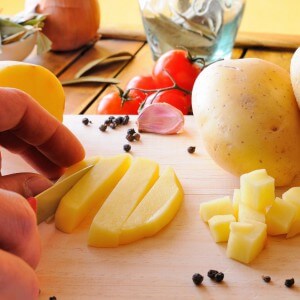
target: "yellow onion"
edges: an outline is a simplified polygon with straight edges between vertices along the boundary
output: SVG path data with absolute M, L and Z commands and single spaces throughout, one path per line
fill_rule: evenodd
M 95 39 L 100 23 L 100 9 L 98 0 L 41 0 L 36 8 L 37 12 L 47 15 L 43 29 L 43 33 L 52 41 L 52 50 L 57 51 L 68 51 L 77 49 Z

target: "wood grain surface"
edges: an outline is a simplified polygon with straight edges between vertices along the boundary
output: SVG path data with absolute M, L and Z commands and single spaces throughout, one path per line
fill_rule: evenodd
M 168 164 L 174 168 L 184 188 L 184 202 L 174 220 L 156 236 L 116 248 L 99 249 L 88 247 L 86 242 L 88 223 L 84 222 L 73 234 L 64 234 L 55 229 L 54 223 L 42 223 L 39 227 L 42 240 L 43 254 L 37 272 L 41 285 L 40 299 L 48 299 L 51 295 L 63 300 L 102 299 L 299 299 L 300 291 L 300 269 L 296 266 L 300 265 L 300 236 L 287 240 L 283 237 L 268 238 L 268 243 L 262 253 L 248 266 L 225 257 L 226 245 L 214 243 L 208 228 L 200 219 L 198 212 L 200 203 L 226 195 L 232 195 L 233 189 L 239 187 L 239 180 L 217 166 L 208 156 L 203 148 L 193 117 L 189 115 L 186 119 L 184 132 L 178 135 L 164 136 L 149 134 L 142 134 L 141 141 L 132 143 L 132 157 L 144 156 L 156 160 L 160 164 L 162 171 Z M 79 138 L 84 145 L 88 156 L 97 154 L 104 155 L 121 154 L 127 128 L 136 126 L 133 118 L 128 126 L 122 127 L 102 133 L 97 129 L 105 118 L 98 116 L 88 116 L 92 121 L 91 126 L 84 126 L 81 122 L 82 116 L 65 116 L 65 123 Z M 219 284 L 210 280 L 206 275 L 208 269 L 216 269 L 225 273 L 225 281 Z M 192 275 L 197 272 L 203 274 L 205 278 L 202 286 L 196 287 L 192 281 Z M 290 289 L 284 286 L 285 278 L 295 277 L 295 286 Z M 3 161 L 14 160 L 15 166 L 22 164 L 5 151 Z M 272 282 L 268 285 L 261 279 L 262 274 L 272 276 Z M 187 146 L 196 146 L 196 152 L 192 155 L 187 152 Z M 278 190 L 277 194 L 281 194 L 283 190 Z

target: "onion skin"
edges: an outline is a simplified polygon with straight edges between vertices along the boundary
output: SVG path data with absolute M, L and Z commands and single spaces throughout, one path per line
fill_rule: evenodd
M 53 51 L 68 51 L 75 50 L 87 44 L 96 38 L 100 22 L 100 8 L 98 0 L 41 0 L 36 9 L 37 12 L 47 15 L 43 29 L 43 33 L 53 42 L 51 47 Z

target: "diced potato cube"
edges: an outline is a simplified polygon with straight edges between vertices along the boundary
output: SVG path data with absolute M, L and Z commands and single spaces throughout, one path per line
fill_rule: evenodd
M 212 217 L 216 215 L 219 215 L 234 214 L 234 212 L 231 200 L 229 196 L 224 197 L 213 200 L 201 203 L 199 211 L 201 219 L 205 222 L 209 222 L 207 221 Z
M 237 220 L 238 218 L 238 216 L 239 204 L 241 200 L 241 193 L 240 189 L 234 189 L 232 203 L 234 211 L 234 215 Z
M 252 221 L 256 221 L 260 222 L 265 223 L 265 214 L 250 207 L 244 203 L 240 201 L 239 206 L 238 217 L 238 221 L 243 222 Z
M 261 252 L 264 247 L 266 240 L 267 235 L 267 231 L 266 224 L 260 222 L 251 221 L 247 222 L 232 222 L 230 225 L 230 231 L 226 253 L 228 257 L 236 260 L 240 262 L 248 264 Z
M 295 205 L 297 209 L 296 210 L 296 214 L 294 219 L 288 232 L 286 237 L 289 238 L 293 237 L 298 234 L 300 233 L 300 187 L 294 187 L 292 188 L 291 188 L 282 195 L 283 200 L 287 201 Z
M 275 183 L 274 178 L 268 175 L 265 169 L 260 169 L 244 174 L 240 178 L 241 201 L 245 203 L 249 206 L 257 210 L 265 211 L 268 206 L 272 205 L 275 198 Z
M 229 237 L 230 229 L 230 223 L 236 221 L 236 219 L 233 215 L 229 214 L 231 215 L 218 215 L 214 216 L 208 220 L 208 224 L 210 229 L 210 231 L 215 242 L 227 242 Z
M 269 235 L 277 235 L 284 234 L 288 233 L 292 223 L 295 218 L 297 210 L 296 206 L 293 204 L 278 197 L 277 196 L 273 204 L 267 213 L 266 216 L 267 231 Z

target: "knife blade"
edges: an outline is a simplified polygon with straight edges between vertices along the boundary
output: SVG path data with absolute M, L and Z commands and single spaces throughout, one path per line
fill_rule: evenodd
M 39 194 L 34 197 L 37 203 L 37 223 L 39 224 L 51 216 L 54 215 L 62 197 L 86 174 L 94 165 L 89 166 L 84 168 L 62 180 L 54 184 L 53 186 Z

